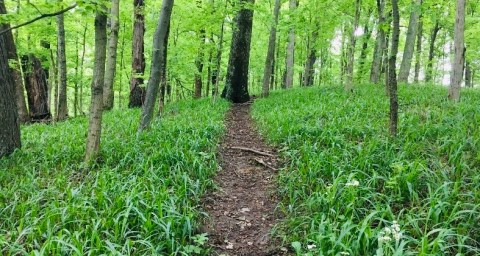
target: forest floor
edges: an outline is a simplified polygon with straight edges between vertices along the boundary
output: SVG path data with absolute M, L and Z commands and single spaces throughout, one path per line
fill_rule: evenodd
M 270 231 L 279 218 L 275 213 L 275 208 L 278 202 L 275 193 L 274 179 L 279 163 L 278 155 L 273 148 L 268 146 L 257 132 L 250 114 L 251 103 L 245 104 L 234 104 L 226 117 L 226 125 L 227 131 L 219 150 L 218 157 L 221 163 L 221 169 L 215 179 L 218 189 L 206 196 L 204 202 L 204 206 L 209 218 L 205 222 L 204 230 L 210 237 L 209 243 L 213 250 L 212 255 L 282 255 L 274 239 L 270 238 Z

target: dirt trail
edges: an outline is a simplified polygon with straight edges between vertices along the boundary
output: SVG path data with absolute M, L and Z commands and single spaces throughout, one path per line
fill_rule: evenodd
M 204 201 L 204 207 L 210 218 L 204 226 L 204 231 L 209 234 L 209 242 L 213 250 L 212 255 L 279 255 L 283 254 L 269 234 L 278 217 L 274 215 L 277 202 L 274 193 L 274 176 L 278 167 L 278 158 L 274 149 L 266 145 L 255 129 L 250 114 L 250 103 L 248 104 L 234 104 L 227 116 L 227 132 L 221 145 L 218 155 L 221 162 L 221 169 L 215 180 L 219 187 L 217 191 L 209 194 Z

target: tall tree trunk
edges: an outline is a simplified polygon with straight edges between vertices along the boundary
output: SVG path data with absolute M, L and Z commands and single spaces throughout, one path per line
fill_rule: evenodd
M 31 122 L 42 122 L 51 119 L 51 114 L 49 109 L 48 94 L 47 75 L 45 71 L 41 65 L 41 61 L 32 54 L 28 56 L 24 56 L 22 60 L 24 73 L 25 77 L 25 84 L 30 112 Z
M 378 23 L 377 28 L 377 34 L 375 47 L 374 52 L 370 75 L 370 82 L 376 84 L 380 82 L 381 71 L 383 58 L 385 39 L 385 32 L 384 28 L 385 24 L 385 15 L 384 17 L 385 1 L 387 0 L 377 0 Z
M 413 58 L 415 42 L 418 27 L 418 23 L 420 14 L 420 9 L 422 4 L 422 0 L 413 0 L 411 6 L 412 4 L 412 9 L 408 28 L 407 33 L 405 45 L 400 70 L 398 78 L 398 82 L 404 83 L 408 83 L 409 73 L 410 75 L 411 63 Z
M 274 65 L 273 64 L 275 55 L 276 37 L 278 20 L 280 8 L 280 0 L 275 0 L 275 2 L 273 18 L 270 30 L 270 34 L 269 39 L 267 55 L 265 63 L 263 80 L 262 93 L 262 97 L 267 97 L 269 94 L 271 78 Z
M 390 55 L 389 60 L 389 85 L 390 107 L 390 122 L 389 129 L 392 136 L 397 136 L 398 118 L 398 104 L 397 83 L 396 68 L 396 64 L 398 49 L 400 30 L 400 20 L 397 0 L 392 0 L 393 24 L 392 39 Z
M 360 0 L 356 0 L 355 3 L 355 14 L 354 21 L 351 32 L 350 36 L 350 40 L 348 48 L 347 58 L 346 77 L 345 87 L 345 91 L 352 91 L 353 87 L 353 80 L 355 53 L 356 39 L 355 32 L 358 26 L 359 22 L 361 7 L 361 2 Z
M 91 99 L 89 123 L 86 146 L 85 160 L 87 163 L 96 160 L 100 152 L 100 146 L 101 130 L 103 107 L 103 94 L 106 56 L 107 34 L 107 17 L 105 8 L 102 8 L 97 11 L 95 18 L 95 55 L 93 80 L 91 86 Z
M 433 29 L 432 30 L 430 38 L 429 53 L 427 65 L 426 75 L 425 80 L 427 83 L 432 81 L 433 75 L 433 60 L 435 56 L 435 44 L 438 34 L 440 30 L 440 26 L 438 20 L 437 20 Z
M 418 25 L 417 37 L 416 54 L 415 72 L 414 77 L 414 82 L 417 83 L 419 82 L 419 78 L 421 65 L 422 42 L 423 38 L 423 23 L 422 16 L 420 16 L 420 19 Z
M 295 41 L 295 30 L 293 25 L 290 25 L 290 28 L 288 36 L 288 43 L 286 53 L 286 60 L 285 81 L 284 88 L 291 88 L 293 85 L 294 67 L 294 63 Z M 297 7 L 297 0 L 289 0 L 289 4 L 290 12 L 294 12 Z
M 29 121 L 29 117 L 25 99 L 25 95 L 23 82 L 21 72 L 21 67 L 17 53 L 15 42 L 11 31 L 9 31 L 4 34 L 4 38 L 6 45 L 6 49 L 9 61 L 10 64 L 14 64 L 9 66 L 10 73 L 12 77 L 15 87 L 15 96 L 18 113 L 19 123 L 25 123 Z M 7 14 L 5 5 L 4 1 L 0 1 L 0 14 Z M 2 31 L 10 28 L 11 27 L 7 24 L 0 25 L 0 30 Z
M 67 77 L 66 56 L 65 37 L 64 20 L 64 16 L 65 15 L 61 14 L 57 16 L 58 35 L 57 36 L 57 54 L 58 76 L 58 108 L 56 112 L 56 120 L 61 121 L 66 120 L 68 116 L 67 97 Z
M 243 0 L 239 3 L 242 5 L 240 10 L 237 14 L 234 21 L 236 25 L 233 33 L 230 51 L 230 56 L 226 79 L 226 84 L 221 96 L 234 103 L 243 103 L 249 101 L 250 97 L 248 92 L 249 66 L 249 60 L 250 54 L 253 19 L 253 9 L 247 9 L 245 5 L 249 3 L 253 4 L 255 0 Z
M 0 35 L 0 119 L 2 123 L 0 130 L 0 158 L 10 154 L 16 149 L 21 147 L 20 128 L 18 117 L 18 112 L 16 102 L 15 84 L 13 80 L 9 66 L 7 45 L 8 43 L 5 35 Z M 4 0 L 0 0 L 0 6 L 4 6 Z M 0 28 L 9 25 L 0 24 Z
M 458 102 L 460 99 L 460 90 L 463 77 L 463 72 L 465 56 L 464 36 L 465 26 L 465 14 L 466 0 L 457 0 L 456 18 L 455 25 L 454 40 L 455 58 L 452 64 L 451 81 L 448 98 L 452 101 Z
M 118 45 L 119 25 L 119 0 L 112 0 L 111 11 L 111 16 L 110 35 L 108 45 L 108 53 L 106 63 L 105 80 L 104 84 L 103 105 L 105 110 L 111 110 L 114 105 L 114 88 L 113 88 L 115 80 L 116 72 L 117 49 Z
M 151 70 L 150 76 L 148 81 L 145 105 L 144 105 L 139 128 L 139 132 L 147 129 L 150 125 L 154 110 L 154 106 L 156 101 L 162 74 L 163 67 L 165 63 L 165 48 L 167 47 L 168 37 L 168 31 L 174 0 L 163 0 L 162 8 L 155 33 L 153 43 L 153 48 Z
M 145 8 L 144 0 L 134 0 L 134 27 L 132 43 L 132 75 L 130 85 L 129 108 L 141 107 L 143 104 L 145 96 L 145 88 L 143 87 L 144 79 L 143 77 L 145 69 L 144 42 L 145 25 L 144 6 Z

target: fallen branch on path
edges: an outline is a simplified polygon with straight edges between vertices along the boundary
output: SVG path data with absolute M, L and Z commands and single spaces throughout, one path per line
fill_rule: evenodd
M 260 151 L 254 149 L 242 147 L 230 147 L 230 149 L 234 149 L 250 152 L 261 155 L 271 157 L 275 157 L 275 156 L 269 153 Z
M 274 171 L 278 171 L 280 170 L 264 162 L 263 159 L 255 158 L 254 157 L 254 161 L 265 167 L 266 167 Z

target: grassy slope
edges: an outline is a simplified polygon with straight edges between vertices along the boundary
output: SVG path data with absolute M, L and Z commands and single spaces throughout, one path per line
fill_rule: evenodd
M 136 130 L 140 114 L 138 110 L 114 111 L 105 115 L 102 142 L 103 162 L 89 172 L 81 167 L 87 128 L 87 120 L 81 117 L 51 126 L 43 125 L 34 125 L 22 128 L 23 150 L 16 153 L 10 158 L 0 160 L 0 230 L 0 254 L 7 255 L 31 253 L 45 255 L 63 255 L 70 254 L 83 255 L 118 254 L 153 255 L 186 252 L 196 249 L 193 240 L 203 240 L 194 234 L 199 216 L 198 201 L 203 192 L 212 185 L 211 178 L 217 168 L 214 152 L 219 138 L 223 131 L 223 116 L 229 105 L 222 101 L 215 105 L 206 100 L 191 102 L 185 102 L 167 107 L 167 116 L 154 124 L 151 130 L 136 140 Z
M 400 89 L 400 133 L 397 140 L 388 137 L 388 101 L 381 87 L 368 85 L 359 87 L 353 95 L 345 94 L 342 87 L 326 87 L 290 90 L 273 94 L 270 98 L 256 101 L 253 114 L 263 133 L 283 150 L 283 154 L 288 160 L 288 165 L 280 172 L 279 187 L 283 200 L 280 207 L 288 216 L 277 232 L 298 251 L 308 252 L 313 255 L 404 255 L 437 255 L 461 253 L 468 255 L 480 255 L 480 106 L 480 91 L 465 91 L 461 103 L 457 105 L 446 101 L 447 90 L 439 87 L 412 87 Z M 396 237 L 387 228 L 398 229 L 394 221 L 398 221 L 401 235 Z

